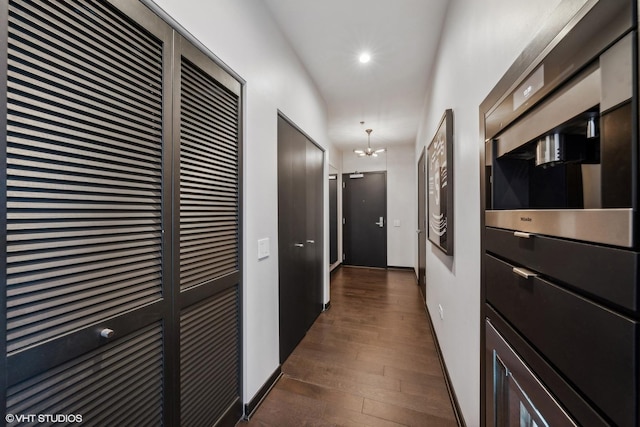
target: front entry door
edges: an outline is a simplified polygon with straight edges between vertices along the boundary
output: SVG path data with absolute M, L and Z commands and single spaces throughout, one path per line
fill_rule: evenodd
M 343 228 L 344 242 L 344 264 L 348 265 L 387 268 L 387 229 L 386 206 L 386 172 L 369 172 L 365 173 L 343 174 L 344 187 L 343 196 L 344 224 Z

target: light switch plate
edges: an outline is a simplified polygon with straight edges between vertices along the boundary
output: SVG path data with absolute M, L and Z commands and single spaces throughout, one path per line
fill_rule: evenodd
M 394 228 L 395 227 L 400 227 L 400 220 L 397 220 L 397 219 L 393 221 Z
M 258 240 L 258 260 L 263 259 L 269 257 L 270 253 L 269 242 L 269 238 L 266 238 Z

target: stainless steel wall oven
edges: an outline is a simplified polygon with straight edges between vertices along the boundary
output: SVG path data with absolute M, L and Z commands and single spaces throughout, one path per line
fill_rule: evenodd
M 640 426 L 640 327 L 640 227 L 638 221 L 639 152 L 638 147 L 638 8 L 636 0 L 578 0 L 561 2 L 552 20 L 518 59 L 480 107 L 484 141 L 481 178 L 483 194 L 482 226 L 483 422 L 487 425 L 603 425 Z

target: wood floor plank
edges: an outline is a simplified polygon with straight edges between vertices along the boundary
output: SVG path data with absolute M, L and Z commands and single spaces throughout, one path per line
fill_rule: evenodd
M 353 335 L 338 334 L 326 335 L 309 334 L 300 345 L 301 348 L 310 348 L 313 344 L 316 348 L 329 349 L 333 349 L 337 353 L 344 354 L 348 353 L 349 357 L 357 358 L 357 352 L 373 352 L 377 354 L 392 356 L 398 353 L 411 357 L 419 363 L 429 363 L 434 360 L 438 361 L 438 356 L 432 343 L 422 343 L 415 340 L 405 341 L 398 339 L 392 341 L 375 338 L 354 338 Z
M 448 402 L 450 398 L 444 380 L 439 381 L 435 380 L 430 383 L 420 383 L 413 381 L 401 381 L 400 387 L 403 393 L 425 396 L 434 401 L 438 400 L 441 402 Z
M 283 375 L 249 421 L 240 422 L 240 426 L 286 427 L 291 426 L 352 426 L 385 427 L 412 426 L 448 427 L 457 425 L 422 300 L 412 272 L 389 270 L 344 267 L 332 275 L 331 292 L 331 308 L 320 315 L 305 337 L 281 367 Z
M 324 421 L 323 416 L 326 407 L 326 403 L 290 392 L 274 387 L 262 403 L 259 409 L 251 420 L 251 425 L 264 425 L 277 427 L 284 426 L 319 426 L 317 427 L 331 426 L 331 423 Z
M 446 393 L 446 384 L 441 371 L 436 371 L 434 368 L 434 373 L 417 372 L 412 366 L 401 367 L 387 366 L 384 367 L 384 376 L 400 380 L 404 383 L 408 383 L 432 386 L 434 384 L 442 388 Z
M 320 386 L 288 377 L 284 376 L 278 381 L 278 388 L 286 391 L 304 396 L 327 403 L 329 407 L 333 410 L 340 408 L 352 411 L 362 412 L 364 398 L 360 396 L 344 392 L 334 389 Z
M 394 343 L 405 343 L 408 341 L 417 343 L 426 346 L 435 351 L 435 345 L 431 333 L 427 328 L 423 331 L 417 331 L 410 329 L 406 329 L 399 331 L 395 330 L 383 329 L 379 331 L 379 340 Z
M 365 399 L 363 413 L 394 422 L 404 426 L 427 427 L 455 427 L 456 423 L 455 419 L 439 417 L 387 403 L 375 401 L 369 399 Z
M 389 366 L 399 368 L 410 366 L 417 372 L 431 374 L 437 374 L 442 372 L 440 365 L 437 359 L 421 360 L 422 363 L 416 363 L 416 359 L 411 356 L 400 353 L 390 355 L 386 354 L 375 354 L 364 352 L 359 352 L 357 358 L 357 360 L 365 362 L 377 362 Z
M 406 393 L 405 392 L 370 386 L 366 387 L 356 385 L 351 391 L 354 393 L 358 393 L 368 399 L 387 403 L 427 414 L 445 418 L 453 418 L 454 414 L 449 399 L 442 394 L 438 393 L 429 396 Z
M 325 411 L 324 420 L 337 426 L 352 427 L 403 427 L 404 425 L 377 417 L 366 414 L 361 411 L 352 411 L 339 408 L 327 408 Z
M 346 370 L 352 370 L 356 372 L 382 376 L 384 375 L 384 365 L 377 362 L 366 362 L 358 361 L 355 357 L 351 358 L 339 358 L 335 357 L 323 358 L 319 358 L 318 350 L 300 349 L 285 362 L 282 369 L 285 374 L 295 377 L 293 371 L 297 370 L 302 372 L 324 367 L 342 368 Z
M 380 374 L 373 374 L 358 370 L 355 366 L 352 368 L 346 368 L 329 363 L 318 362 L 309 365 L 307 370 L 299 376 L 304 380 L 311 383 L 328 387 L 332 387 L 338 390 L 363 395 L 368 388 L 399 392 L 401 391 L 400 381 Z M 283 371 L 287 375 L 292 375 L 287 371 Z

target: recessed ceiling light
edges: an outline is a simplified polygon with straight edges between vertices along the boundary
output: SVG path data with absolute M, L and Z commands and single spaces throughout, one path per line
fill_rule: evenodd
M 360 63 L 367 63 L 371 60 L 371 56 L 368 52 L 364 52 L 360 54 L 359 59 Z

